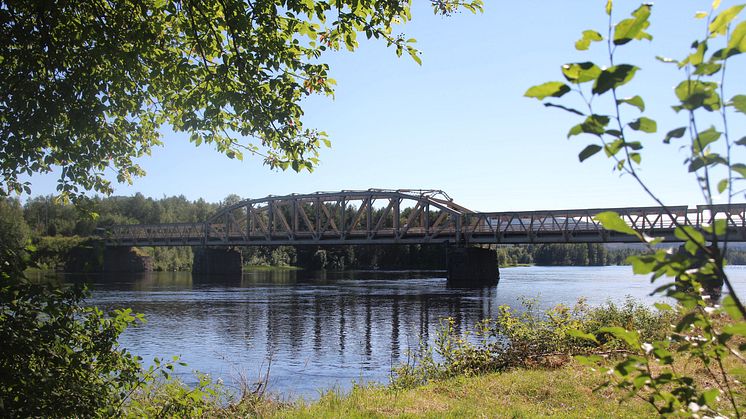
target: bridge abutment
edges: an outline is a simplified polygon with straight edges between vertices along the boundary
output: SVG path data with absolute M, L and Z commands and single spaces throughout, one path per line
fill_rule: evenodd
M 103 272 L 148 272 L 153 271 L 153 258 L 134 247 L 111 247 L 105 249 L 103 253 Z
M 193 249 L 193 273 L 206 274 L 240 274 L 242 271 L 242 255 L 237 249 L 229 249 L 199 247 Z
M 496 251 L 490 249 L 486 249 L 473 247 L 450 247 L 448 250 L 447 261 L 447 277 L 448 285 L 457 287 L 461 286 L 466 287 L 495 285 L 499 280 L 499 274 Z

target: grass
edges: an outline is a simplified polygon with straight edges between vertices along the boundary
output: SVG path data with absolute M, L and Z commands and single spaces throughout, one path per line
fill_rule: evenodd
M 414 389 L 398 390 L 383 386 L 372 386 L 358 387 L 345 395 L 333 390 L 323 394 L 318 401 L 308 404 L 301 402 L 285 404 L 264 400 L 253 403 L 241 404 L 211 412 L 216 416 L 230 417 L 239 416 L 257 416 L 270 418 L 389 417 L 501 417 L 512 418 L 535 417 L 649 417 L 655 414 L 654 410 L 640 400 L 631 400 L 620 403 L 618 394 L 608 387 L 594 393 L 593 389 L 603 383 L 603 376 L 586 368 L 572 363 L 560 368 L 548 370 L 540 369 L 532 370 L 522 369 L 471 377 L 461 376 L 446 380 L 436 381 Z

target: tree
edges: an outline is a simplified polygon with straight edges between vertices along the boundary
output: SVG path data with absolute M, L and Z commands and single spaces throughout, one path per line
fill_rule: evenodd
M 0 198 L 0 249 L 0 266 L 10 262 L 4 257 L 20 253 L 25 248 L 30 237 L 30 233 L 29 228 L 24 219 L 23 211 L 18 200 L 10 198 Z
M 159 144 L 159 128 L 164 125 L 189 134 L 194 144 L 209 143 L 231 158 L 242 158 L 243 151 L 260 155 L 270 167 L 312 170 L 317 161 L 318 148 L 329 143 L 325 133 L 303 127 L 301 101 L 310 94 L 332 94 L 334 83 L 321 59 L 325 51 L 358 47 L 357 35 L 384 40 L 399 56 L 405 51 L 420 62 L 412 40 L 393 33 L 394 25 L 410 20 L 411 0 L 129 0 L 77 2 L 17 0 L 0 0 L 0 196 L 30 191 L 31 185 L 18 176 L 61 169 L 58 190 L 65 197 L 80 198 L 86 189 L 111 194 L 111 183 L 102 172 L 113 168 L 119 182 L 129 182 L 144 172 L 134 161 Z M 0 341 L 4 342 L 0 364 L 0 417 L 56 416 L 117 416 L 133 391 L 152 381 L 157 370 L 167 375 L 172 365 L 156 363 L 158 367 L 143 371 L 137 358 L 117 346 L 118 334 L 141 317 L 122 309 L 106 315 L 96 308 L 83 306 L 84 290 L 31 283 L 24 278 L 28 257 L 0 240 Z M 430 0 L 436 13 L 450 14 L 460 6 L 472 11 L 481 10 L 483 0 Z M 143 208 L 161 211 L 142 199 L 133 201 L 132 216 L 140 216 Z M 257 144 L 243 142 L 243 137 L 252 137 Z M 77 203 L 98 204 L 96 199 Z M 199 212 L 208 210 L 202 201 Z
M 119 182 L 130 182 L 145 172 L 134 161 L 160 144 L 159 129 L 164 123 L 175 130 L 190 133 L 193 144 L 209 143 L 231 158 L 241 159 L 244 152 L 260 155 L 271 168 L 311 170 L 316 165 L 319 147 L 330 144 L 325 132 L 303 127 L 301 100 L 312 94 L 333 95 L 334 80 L 329 77 L 329 67 L 321 61 L 326 52 L 344 47 L 353 51 L 358 45 L 358 35 L 379 39 L 394 47 L 398 56 L 405 52 L 420 62 L 413 40 L 394 34 L 394 26 L 410 19 L 411 0 L 117 0 L 106 2 L 0 1 L 0 144 L 2 181 L 0 193 L 30 191 L 30 183 L 18 179 L 21 174 L 44 173 L 61 168 L 58 189 L 62 195 L 76 197 L 88 189 L 109 194 L 113 188 L 102 172 L 113 168 Z M 483 1 L 430 0 L 435 13 L 450 14 L 460 7 L 473 11 L 481 10 Z
M 604 67 L 590 61 L 564 64 L 561 68 L 565 81 L 553 81 L 529 88 L 525 96 L 546 100 L 545 104 L 580 116 L 583 120 L 569 130 L 568 137 L 586 134 L 594 140 L 578 155 L 581 162 L 603 151 L 616 170 L 634 179 L 663 209 L 675 224 L 675 236 L 684 243 L 678 253 L 655 248 L 663 239 L 645 236 L 634 230 L 613 211 L 595 216 L 607 229 L 636 236 L 649 247 L 650 254 L 629 257 L 635 274 L 650 274 L 652 282 L 668 276 L 674 280 L 661 286 L 656 291 L 674 299 L 678 305 L 656 304 L 662 310 L 677 312 L 679 319 L 667 339 L 645 342 L 638 331 L 619 327 L 604 327 L 598 336 L 577 334 L 595 342 L 604 334 L 610 334 L 626 342 L 631 353 L 608 370 L 611 383 L 648 402 L 662 415 L 699 417 L 708 416 L 740 416 L 746 407 L 736 369 L 729 366 L 728 357 L 735 363 L 745 364 L 746 310 L 724 270 L 727 255 L 729 220 L 714 216 L 701 232 L 671 212 L 640 175 L 645 145 L 639 137 L 658 132 L 657 122 L 646 114 L 645 100 L 639 95 L 622 95 L 622 91 L 629 88 L 639 67 L 631 63 L 618 63 L 616 50 L 653 38 L 648 29 L 653 5 L 643 3 L 625 19 L 614 24 L 615 3 L 607 0 L 605 9 L 609 21 L 604 31 L 585 30 L 575 45 L 577 50 L 587 50 L 595 41 L 605 46 L 608 62 Z M 727 121 L 746 113 L 746 94 L 728 94 L 729 81 L 728 62 L 746 51 L 746 21 L 736 21 L 746 3 L 719 10 L 720 0 L 714 0 L 710 12 L 697 12 L 695 18 L 705 20 L 704 37 L 691 43 L 692 51 L 682 59 L 658 58 L 661 62 L 673 64 L 687 73 L 674 90 L 677 100 L 672 109 L 685 117 L 682 126 L 671 129 L 662 139 L 665 144 L 678 144 L 689 153 L 685 162 L 688 172 L 692 173 L 711 213 L 716 215 L 715 198 L 717 194 L 725 194 L 728 208 L 740 193 L 733 186 L 746 179 L 746 165 L 738 161 L 736 147 L 746 146 L 746 137 L 736 140 Z M 708 381 L 701 384 L 675 367 L 675 353 L 699 361 L 708 375 Z M 725 285 L 730 294 L 714 307 L 704 288 L 713 284 Z M 584 107 L 580 110 L 552 102 L 571 92 L 577 93 Z M 641 115 L 629 121 L 622 110 L 633 110 Z M 593 363 L 601 359 L 596 357 L 584 359 Z M 726 401 L 718 404 L 719 397 Z

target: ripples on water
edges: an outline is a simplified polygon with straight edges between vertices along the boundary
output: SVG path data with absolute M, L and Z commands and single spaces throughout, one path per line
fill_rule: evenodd
M 650 304 L 661 298 L 648 296 L 654 287 L 647 278 L 632 276 L 630 267 L 526 267 L 501 269 L 501 281 L 497 286 L 475 289 L 448 288 L 443 272 L 375 272 L 307 273 L 291 271 L 249 272 L 240 277 L 202 277 L 184 273 L 154 273 L 124 276 L 67 277 L 70 281 L 86 280 L 94 291 L 90 301 L 105 310 L 126 307 L 145 314 L 148 324 L 127 330 L 121 339 L 121 344 L 148 361 L 157 356 L 165 358 L 178 354 L 190 366 L 180 372 L 186 381 L 191 382 L 190 369 L 205 372 L 233 386 L 241 374 L 252 380 L 265 370 L 271 358 L 270 390 L 286 397 L 316 398 L 321 390 L 333 387 L 349 389 L 354 381 L 387 381 L 392 366 L 405 360 L 407 351 L 416 349 L 422 341 L 431 341 L 442 317 L 455 318 L 457 329 L 462 332 L 484 318 L 495 314 L 498 307 L 504 304 L 519 307 L 521 297 L 537 298 L 539 308 L 548 308 L 560 303 L 571 305 L 583 296 L 592 306 L 608 301 L 623 302 L 627 295 Z M 746 293 L 746 267 L 732 267 L 729 272 L 740 293 Z

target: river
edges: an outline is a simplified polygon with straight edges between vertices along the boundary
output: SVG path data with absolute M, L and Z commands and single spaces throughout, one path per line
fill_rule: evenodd
M 90 283 L 92 295 L 89 301 L 105 310 L 127 307 L 145 314 L 147 324 L 126 330 L 120 339 L 121 345 L 144 358 L 146 365 L 155 357 L 168 358 L 178 354 L 188 365 L 177 372 L 187 382 L 194 382 L 192 370 L 209 374 L 233 389 L 243 376 L 251 382 L 266 370 L 270 362 L 269 390 L 286 398 L 315 399 L 321 390 L 333 388 L 349 389 L 354 382 L 387 382 L 392 366 L 406 359 L 407 351 L 416 349 L 422 341 L 432 341 L 441 318 L 453 317 L 460 332 L 495 313 L 500 305 L 519 307 L 521 298 L 535 298 L 540 309 L 560 304 L 573 305 L 581 296 L 591 305 L 601 304 L 608 300 L 623 304 L 626 295 L 649 304 L 662 299 L 648 295 L 655 288 L 646 277 L 632 275 L 630 267 L 522 267 L 501 269 L 501 280 L 497 286 L 475 289 L 448 288 L 443 272 L 378 272 L 307 273 L 294 271 L 264 271 L 246 272 L 240 277 L 200 277 L 185 273 L 150 273 L 141 275 L 68 277 L 70 281 L 84 280 Z M 746 267 L 730 267 L 728 273 L 741 295 L 746 295 Z

